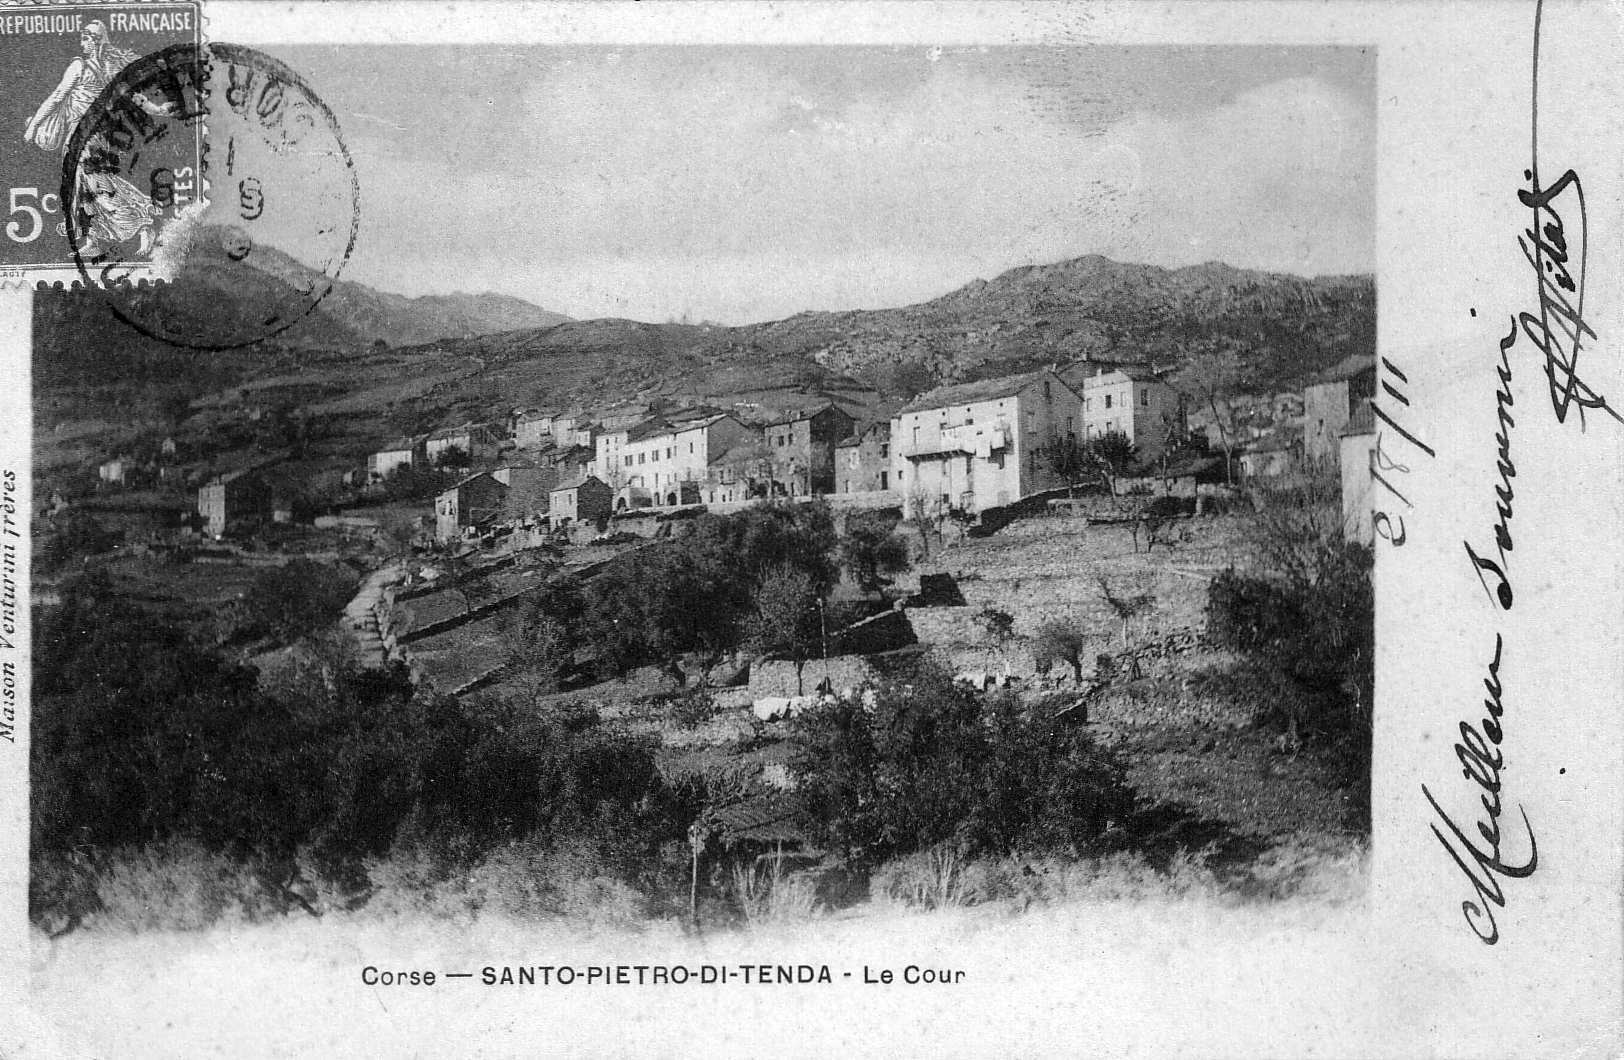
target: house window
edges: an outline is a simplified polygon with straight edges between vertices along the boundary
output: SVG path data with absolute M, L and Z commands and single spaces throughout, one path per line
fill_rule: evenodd
M 917 425 L 913 427 L 913 435 L 912 440 L 915 447 L 917 447 L 919 443 L 919 433 L 920 429 Z
M 695 451 L 695 444 L 691 441 L 689 445 L 689 451 L 692 455 Z
M 889 454 L 889 444 L 881 444 L 879 454 L 882 459 L 888 458 Z
M 640 452 L 637 456 L 637 461 L 639 465 L 644 464 L 646 454 Z
M 626 466 L 631 466 L 633 463 L 633 457 L 629 454 L 624 457 L 624 462 Z
M 1049 381 L 1045 380 L 1044 385 L 1044 398 L 1046 402 L 1052 402 L 1052 396 L 1051 385 Z
M 1144 388 L 1141 388 L 1140 395 L 1141 399 L 1140 403 L 1142 407 L 1149 407 L 1149 394 L 1148 387 Z
M 1108 409 L 1112 408 L 1112 395 L 1108 394 L 1104 396 L 1104 408 Z
M 879 488 L 883 491 L 888 489 L 888 473 L 882 470 L 879 474 Z

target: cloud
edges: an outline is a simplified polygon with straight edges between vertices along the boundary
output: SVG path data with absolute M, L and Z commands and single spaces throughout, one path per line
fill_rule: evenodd
M 1231 102 L 1199 114 L 1177 118 L 1137 113 L 1108 130 L 1106 141 L 1132 159 L 1136 176 L 1131 191 L 1133 209 L 1147 221 L 1138 240 L 1143 259 L 1173 265 L 1220 259 L 1234 264 L 1310 274 L 1374 268 L 1374 116 L 1369 104 L 1312 78 L 1293 78 L 1246 91 Z
M 453 156 L 371 129 L 352 143 L 368 195 L 369 259 L 357 261 L 358 277 L 398 288 L 440 290 L 447 282 L 505 290 L 575 315 L 762 320 L 806 309 L 893 305 L 926 298 L 1013 266 L 1092 253 L 1173 265 L 1210 259 L 1307 273 L 1371 267 L 1374 150 L 1370 103 L 1309 77 L 1278 81 L 1201 110 L 1135 113 L 1093 128 L 1065 118 L 1049 87 L 1035 87 L 1008 67 L 915 52 L 865 60 L 867 76 L 846 78 L 837 62 L 690 49 L 651 49 L 622 55 L 594 53 L 540 67 L 513 99 L 500 101 L 510 133 L 483 148 L 450 130 L 460 148 Z

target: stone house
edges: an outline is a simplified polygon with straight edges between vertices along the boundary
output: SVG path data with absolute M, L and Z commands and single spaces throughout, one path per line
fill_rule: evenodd
M 553 527 L 582 522 L 591 522 L 608 516 L 611 512 L 613 490 L 600 479 L 592 475 L 586 475 L 553 489 L 549 498 L 549 521 Z
M 497 481 L 508 487 L 503 504 L 503 521 L 528 522 L 548 513 L 550 505 L 550 494 L 562 478 L 557 467 L 522 464 L 510 464 L 496 469 L 491 473 Z
M 831 402 L 813 408 L 791 412 L 765 425 L 763 431 L 767 459 L 771 468 L 772 492 L 792 496 L 821 495 L 835 492 L 835 447 L 852 434 L 856 423 L 853 417 Z
M 880 421 L 863 426 L 858 432 L 839 443 L 835 451 L 835 493 L 840 494 L 882 491 L 890 490 L 891 466 L 890 448 L 891 426 L 890 421 Z
M 937 388 L 914 399 L 893 418 L 890 425 L 891 487 L 906 503 L 917 500 L 938 510 L 978 511 L 1015 502 L 1025 496 L 1066 485 L 1040 458 L 1041 447 L 1067 435 L 1077 439 L 1082 423 L 1082 399 L 1053 370 L 1041 371 Z
M 504 503 L 509 487 L 488 472 L 479 472 L 463 479 L 436 497 L 436 540 L 448 541 L 461 535 L 465 528 L 488 526 L 500 520 L 504 513 Z
M 450 450 L 460 450 L 472 462 L 494 454 L 497 439 L 486 425 L 470 422 L 454 427 L 443 428 L 430 433 L 425 439 L 423 449 L 425 458 L 430 466 L 438 466 Z
M 1341 433 L 1362 403 L 1373 399 L 1375 392 L 1376 365 L 1374 355 L 1351 355 L 1318 376 L 1303 391 L 1304 459 L 1310 467 L 1335 472 L 1340 464 Z
M 223 535 L 233 524 L 256 523 L 270 518 L 275 504 L 270 484 L 253 470 L 240 470 L 215 477 L 198 489 L 197 510 L 203 520 L 206 532 L 215 537 Z
M 367 480 L 373 482 L 381 481 L 400 468 L 415 466 L 426 459 L 424 447 L 425 437 L 420 436 L 413 438 L 401 438 L 387 444 L 367 457 Z
M 756 432 L 725 412 L 673 425 L 662 423 L 644 425 L 630 432 L 624 444 L 616 451 L 621 497 L 629 507 L 639 506 L 631 498 L 658 506 L 700 503 L 714 476 L 713 469 L 724 453 L 757 440 Z
M 1113 433 L 1123 434 L 1132 442 L 1142 462 L 1157 460 L 1185 431 L 1184 406 L 1179 393 L 1151 369 L 1135 366 L 1119 366 L 1082 379 L 1079 392 L 1083 400 L 1083 440 Z
M 1245 480 L 1280 478 L 1294 473 L 1302 467 L 1304 446 L 1300 432 L 1293 428 L 1279 428 L 1244 445 L 1237 457 L 1241 476 Z
M 554 433 L 555 413 L 541 410 L 526 410 L 515 417 L 512 429 L 512 433 L 517 449 L 536 450 L 555 444 Z

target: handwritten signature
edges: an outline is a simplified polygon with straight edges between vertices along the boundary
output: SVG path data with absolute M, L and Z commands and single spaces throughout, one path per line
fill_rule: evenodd
M 1500 779 L 1505 757 L 1499 746 L 1503 739 L 1503 686 L 1499 675 L 1504 644 L 1497 633 L 1493 658 L 1484 681 L 1486 715 L 1479 723 L 1459 722 L 1460 740 L 1453 746 L 1464 777 L 1478 784 L 1484 817 L 1476 822 L 1477 841 L 1442 808 L 1425 783 L 1421 790 L 1449 834 L 1434 823 L 1430 828 L 1474 888 L 1474 897 L 1462 902 L 1462 910 L 1469 927 L 1484 944 L 1495 945 L 1500 934 L 1493 910 L 1506 906 L 1505 893 L 1495 876 L 1518 879 L 1533 875 L 1538 863 L 1537 844 L 1525 810 L 1519 806 L 1530 854 L 1522 864 L 1508 864 L 1502 856 L 1502 831 L 1499 820 L 1503 810 Z
M 1600 410 L 1623 424 L 1624 417 L 1578 375 L 1580 354 L 1584 342 L 1597 336 L 1584 317 L 1588 222 L 1582 181 L 1571 167 L 1551 184 L 1541 185 L 1539 159 L 1539 65 L 1543 0 L 1536 4 L 1533 49 L 1530 165 L 1523 175 L 1531 187 L 1518 191 L 1519 202 L 1534 212 L 1529 226 L 1517 240 L 1538 281 L 1538 312 L 1521 312 L 1517 318 L 1525 334 L 1545 356 L 1545 368 L 1553 409 L 1559 423 L 1565 423 L 1570 410 L 1577 406 L 1582 430 L 1587 410 Z M 1563 212 L 1578 225 L 1571 239 Z

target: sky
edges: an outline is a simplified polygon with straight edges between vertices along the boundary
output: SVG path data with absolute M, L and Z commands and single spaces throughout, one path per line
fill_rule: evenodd
M 363 202 L 360 241 L 343 277 L 402 294 L 499 291 L 572 316 L 749 323 L 811 310 L 890 307 L 926 300 L 1008 268 L 1093 254 L 1172 267 L 1209 261 L 1306 275 L 1374 271 L 1375 51 L 1355 48 L 1125 47 L 450 47 L 349 45 L 277 49 L 333 110 L 358 167 Z

